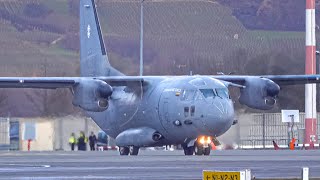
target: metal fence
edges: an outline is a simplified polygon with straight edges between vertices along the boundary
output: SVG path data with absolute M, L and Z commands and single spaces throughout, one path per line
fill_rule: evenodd
M 240 131 L 242 131 L 240 138 L 240 145 L 239 143 L 240 148 L 268 148 L 273 147 L 273 139 L 278 145 L 287 147 L 289 143 L 290 139 L 288 137 L 288 127 L 287 123 L 283 123 L 281 117 L 281 113 L 267 113 L 265 114 L 252 114 L 249 119 L 246 119 L 247 123 L 242 127 L 240 123 Z M 303 138 L 304 134 L 305 122 L 305 113 L 300 113 L 299 117 L 301 122 L 294 124 L 297 126 L 299 134 L 299 140 Z M 317 116 L 318 123 L 317 126 L 318 140 L 320 137 L 320 126 L 319 121 L 320 123 L 319 113 Z
M 0 150 L 3 149 L 8 149 L 10 146 L 10 139 L 9 132 L 10 124 L 10 120 L 6 118 L 0 118 Z

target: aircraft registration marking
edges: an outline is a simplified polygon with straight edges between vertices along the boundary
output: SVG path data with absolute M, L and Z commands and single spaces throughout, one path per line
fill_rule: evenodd
M 177 88 L 167 88 L 169 89 L 164 89 L 164 92 L 182 92 L 182 90 Z
M 242 180 L 241 177 L 240 172 L 229 172 L 213 171 L 203 171 L 203 180 Z

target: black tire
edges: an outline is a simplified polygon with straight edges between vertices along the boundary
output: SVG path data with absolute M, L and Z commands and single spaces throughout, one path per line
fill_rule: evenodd
M 205 153 L 203 154 L 207 156 L 210 155 L 211 147 L 210 146 L 206 148 L 205 147 L 203 153 Z
M 203 155 L 204 153 L 204 148 L 201 146 L 196 145 L 195 150 L 195 154 L 198 155 Z
M 184 147 L 184 154 L 187 155 L 193 155 L 194 153 L 195 147 L 193 146 L 189 147 Z
M 129 153 L 129 147 L 119 147 L 120 156 L 121 155 L 128 155 Z
M 129 151 L 130 155 L 134 155 L 134 156 L 138 155 L 139 151 L 139 147 L 134 146 L 130 146 L 130 150 Z

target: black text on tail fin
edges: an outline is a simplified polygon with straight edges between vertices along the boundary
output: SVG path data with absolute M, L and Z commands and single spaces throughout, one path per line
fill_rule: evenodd
M 122 75 L 120 73 L 110 66 L 110 65 L 103 40 L 103 36 L 101 32 L 101 29 L 94 0 L 80 0 L 80 70 L 81 76 L 88 77 L 99 76 Z

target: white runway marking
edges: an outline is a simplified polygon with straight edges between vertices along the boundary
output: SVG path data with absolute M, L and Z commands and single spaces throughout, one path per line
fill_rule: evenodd
M 310 151 L 274 151 L 270 150 L 258 151 L 251 150 L 245 151 L 241 150 L 229 151 L 213 151 L 211 156 L 184 156 L 182 151 L 142 151 L 140 156 L 119 156 L 117 151 L 99 152 L 45 152 L 27 153 L 23 152 L 5 153 L 0 153 L 0 180 L 9 179 L 34 179 L 38 180 L 43 179 L 121 179 L 201 179 L 203 170 L 236 170 L 251 169 L 253 175 L 258 178 L 287 177 L 299 177 L 302 166 L 306 166 L 310 168 L 310 173 L 312 177 L 320 177 L 320 150 Z

